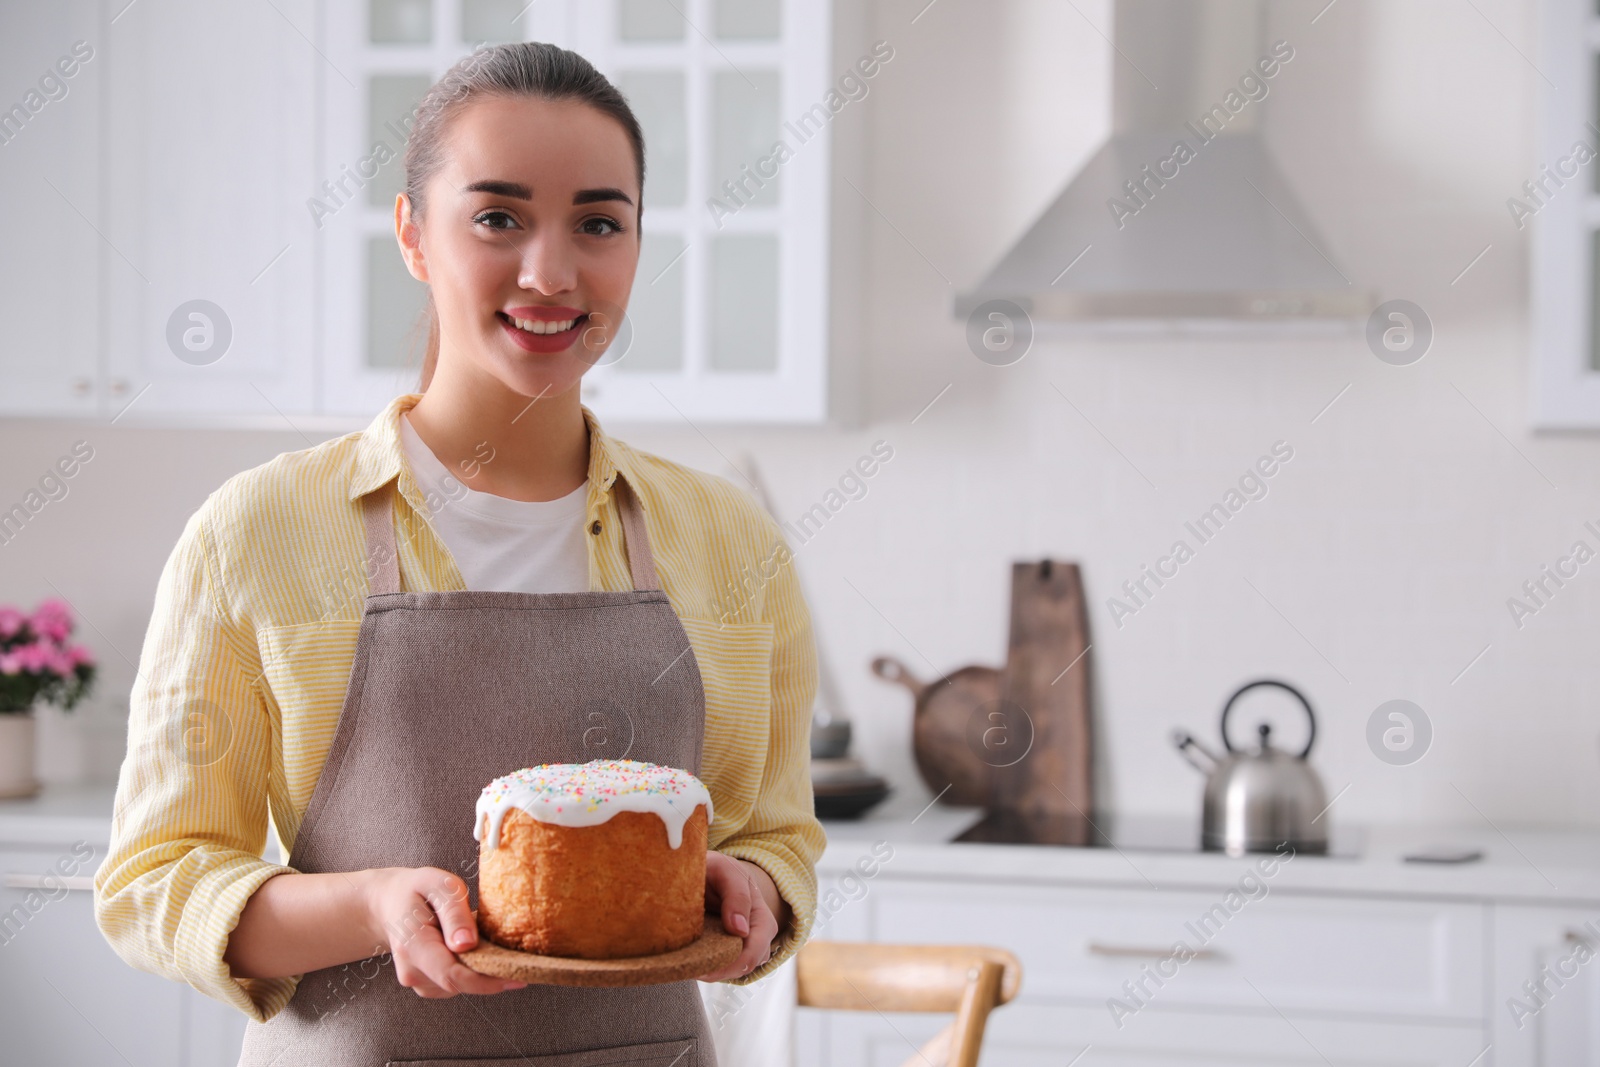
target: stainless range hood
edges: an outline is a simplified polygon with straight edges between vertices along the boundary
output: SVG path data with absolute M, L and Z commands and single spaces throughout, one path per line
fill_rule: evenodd
M 966 317 L 988 300 L 1005 299 L 1020 305 L 1037 322 L 1230 323 L 1365 319 L 1373 298 L 1340 267 L 1257 134 L 1263 110 L 1296 77 L 1295 42 L 1266 40 L 1264 0 L 1115 0 L 1111 137 L 978 285 L 953 299 L 954 315 Z

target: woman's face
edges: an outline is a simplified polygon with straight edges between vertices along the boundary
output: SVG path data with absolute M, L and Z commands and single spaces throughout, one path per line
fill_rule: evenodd
M 495 378 L 518 395 L 556 397 L 573 388 L 609 347 L 622 320 L 637 266 L 639 191 L 631 142 L 618 122 L 587 104 L 519 96 L 485 96 L 465 105 L 447 126 L 443 148 L 446 162 L 427 184 L 419 236 L 404 196 L 396 205 L 396 229 L 412 275 L 430 284 L 442 331 L 437 374 Z

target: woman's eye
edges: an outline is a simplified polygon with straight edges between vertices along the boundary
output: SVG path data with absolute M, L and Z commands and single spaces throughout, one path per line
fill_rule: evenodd
M 619 223 L 612 219 L 607 217 L 594 217 L 584 221 L 583 226 L 588 227 L 598 224 L 611 227 L 610 231 L 596 234 L 594 235 L 608 236 L 615 233 L 619 233 L 623 232 L 623 228 Z M 591 230 L 586 230 L 586 232 L 595 233 Z
M 497 210 L 492 210 L 481 213 L 473 219 L 475 223 L 486 225 L 493 229 L 504 229 L 508 226 L 490 220 L 503 220 L 507 223 L 514 222 L 507 213 Z

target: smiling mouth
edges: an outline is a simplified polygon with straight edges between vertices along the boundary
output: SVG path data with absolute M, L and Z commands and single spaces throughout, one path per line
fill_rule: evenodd
M 495 315 L 501 322 L 532 336 L 550 336 L 568 333 L 582 327 L 589 318 L 588 312 L 573 319 L 556 321 L 515 319 L 498 310 Z

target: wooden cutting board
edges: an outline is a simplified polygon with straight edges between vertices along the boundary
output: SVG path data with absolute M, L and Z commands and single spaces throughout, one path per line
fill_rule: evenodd
M 1078 564 L 1047 560 L 1013 563 L 1008 653 L 1002 676 L 1002 693 L 982 750 L 993 769 L 990 807 L 1003 810 L 1090 817 L 1093 813 L 1090 646 L 1086 606 Z

